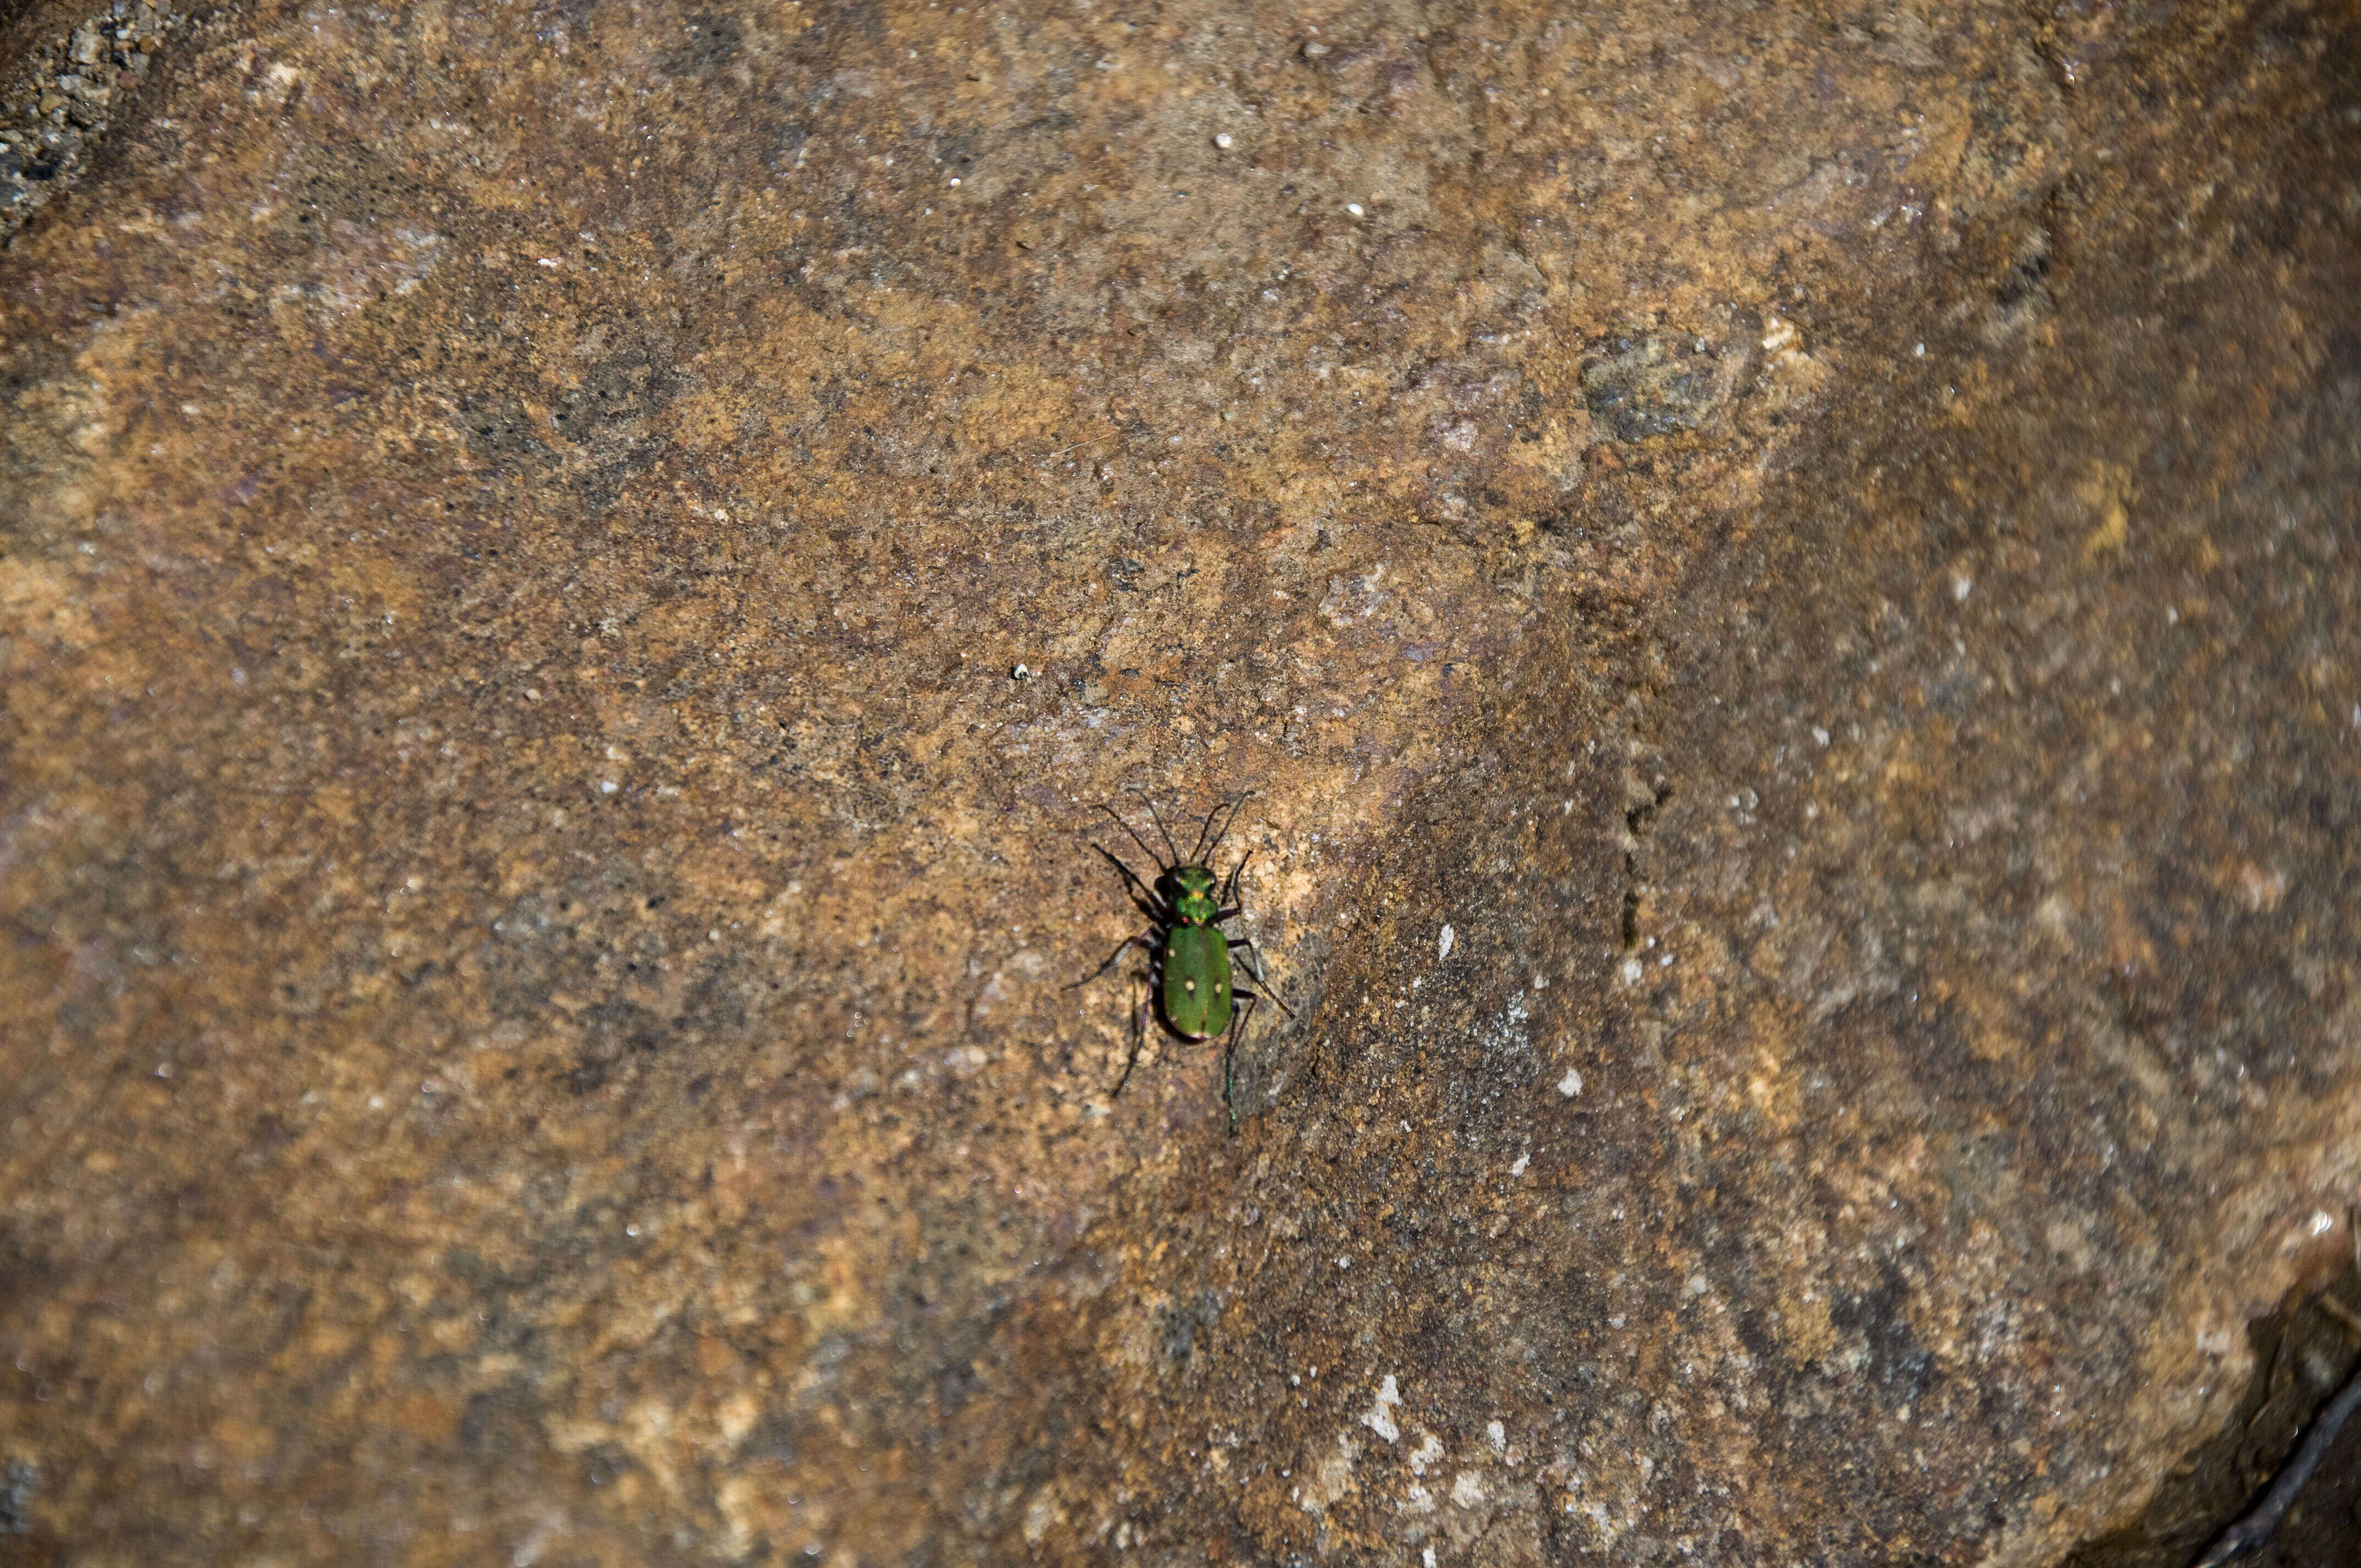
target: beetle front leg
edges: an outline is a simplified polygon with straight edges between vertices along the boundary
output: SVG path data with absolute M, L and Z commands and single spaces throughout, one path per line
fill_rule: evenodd
M 1155 894 L 1154 890 L 1123 861 L 1102 846 L 1093 844 L 1093 848 L 1116 869 L 1125 880 L 1128 893 L 1136 905 L 1150 920 L 1160 926 L 1171 924 L 1171 913 L 1165 902 Z

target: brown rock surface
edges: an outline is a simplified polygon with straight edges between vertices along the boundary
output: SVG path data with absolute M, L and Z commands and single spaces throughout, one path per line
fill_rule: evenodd
M 2274 1383 L 2247 1331 L 2349 1266 L 2361 1167 L 2361 16 L 2333 4 L 1945 9 L 719 6 L 231 7 L 178 27 L 87 161 L 0 256 L 0 729 L 1 1549 L 34 1563 L 1732 1563 L 2179 1562 L 2236 1505 L 2222 1434 L 2272 1399 L 2288 1431 L 2354 1351 L 2307 1317 L 2318 1376 Z M 1131 926 L 1090 807 L 1133 786 L 1191 814 L 1243 789 L 1248 919 L 1296 1019 L 1264 1014 L 1239 1047 L 1241 1135 L 1225 1131 L 1218 1050 L 1157 1037 L 1121 1098 L 1127 987 L 1062 991 Z

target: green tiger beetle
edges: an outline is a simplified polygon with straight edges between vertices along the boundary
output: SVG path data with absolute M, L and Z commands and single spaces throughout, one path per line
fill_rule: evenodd
M 1151 922 L 1148 930 L 1125 938 L 1096 971 L 1062 990 L 1079 989 L 1102 976 L 1135 945 L 1148 953 L 1149 994 L 1135 1013 L 1129 1056 L 1114 1094 L 1119 1095 L 1137 1064 L 1151 1008 L 1172 1035 L 1186 1041 L 1224 1038 L 1224 1100 L 1232 1133 L 1235 1133 L 1233 1060 L 1236 1030 L 1255 1003 L 1268 999 L 1292 1018 L 1293 1014 L 1265 981 L 1258 949 L 1248 937 L 1226 937 L 1219 924 L 1242 913 L 1236 900 L 1239 880 L 1251 851 L 1223 880 L 1207 862 L 1219 848 L 1246 796 L 1209 811 L 1193 850 L 1184 861 L 1152 803 L 1141 797 L 1170 858 L 1165 861 L 1111 806 L 1098 807 L 1116 822 L 1159 869 L 1151 884 L 1103 845 L 1092 844 L 1122 875 L 1135 907 Z M 1253 989 L 1233 972 L 1230 951 L 1244 947 L 1252 960 Z

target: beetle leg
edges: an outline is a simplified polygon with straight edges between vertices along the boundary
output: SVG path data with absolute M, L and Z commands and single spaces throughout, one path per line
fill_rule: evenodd
M 1172 907 L 1118 860 L 1099 846 L 1093 845 L 1115 864 L 1127 880 L 1126 893 L 1137 910 L 1159 928 L 1169 927 L 1178 922 Z
M 1119 943 L 1108 959 L 1096 970 L 1084 979 L 1060 988 L 1062 992 L 1078 989 L 1094 981 L 1114 966 L 1126 949 L 1134 946 L 1152 947 L 1152 939 L 1146 932 L 1128 937 Z
M 1235 916 L 1242 913 L 1243 905 L 1237 897 L 1237 883 L 1245 866 L 1251 858 L 1252 850 L 1235 866 L 1215 903 L 1222 906 L 1215 918 L 1217 923 Z
M 1233 948 L 1242 947 L 1246 948 L 1253 961 L 1252 974 L 1257 984 L 1267 988 L 1268 983 L 1264 974 L 1264 964 L 1258 948 L 1251 938 L 1243 937 L 1228 940 L 1227 946 Z M 1286 1010 L 1284 1003 L 1279 1003 L 1275 994 L 1269 998 Z
M 1257 1001 L 1266 1000 L 1270 1001 L 1290 1018 L 1297 1016 L 1290 1007 L 1272 992 L 1265 990 L 1249 990 L 1234 983 L 1233 988 L 1234 994 L 1242 998 Z
M 1235 1049 L 1236 1039 L 1253 1005 L 1260 997 L 1255 992 L 1240 992 L 1240 1004 L 1234 1012 L 1228 1028 L 1224 1030 L 1224 1099 L 1230 1132 L 1235 1136 L 1238 1131 L 1235 1105 Z
M 1234 868 L 1216 903 L 1235 904 L 1238 883 L 1246 865 L 1251 859 L 1254 850 L 1250 850 Z
M 1143 911 L 1161 924 L 1169 924 L 1169 913 L 1149 885 L 1118 858 L 1100 845 L 1093 843 L 1093 848 L 1102 854 L 1126 880 L 1136 901 L 1145 900 L 1149 906 Z
M 1146 1014 L 1150 1002 L 1144 996 L 1139 1005 L 1133 1010 L 1131 1036 L 1126 1068 L 1109 1099 L 1119 1097 L 1136 1066 L 1143 1046 L 1146 1034 Z

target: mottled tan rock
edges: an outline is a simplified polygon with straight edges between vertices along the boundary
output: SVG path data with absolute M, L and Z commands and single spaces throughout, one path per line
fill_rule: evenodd
M 2261 1387 L 2248 1329 L 2349 1267 L 2361 1142 L 2361 992 L 2356 992 L 2361 432 L 2361 31 L 2338 9 L 1794 11 L 1637 4 L 1612 12 L 434 5 L 226 10 L 172 33 L 94 159 L 2 256 L 0 1109 L 5 1133 L 0 1519 L 32 1563 L 1658 1562 L 2163 1562 L 2227 1512 L 2219 1434 L 2268 1402 L 2290 1431 L 2306 1398 Z M 1279 995 L 1238 1048 L 1240 1136 L 1227 1135 L 1218 1048 L 1156 1036 L 1121 1097 L 1129 987 L 1067 989 L 1133 926 L 1092 807 L 1136 787 L 1183 817 L 1252 789 L 1230 844 Z

